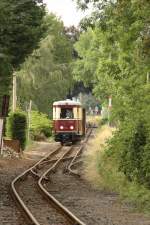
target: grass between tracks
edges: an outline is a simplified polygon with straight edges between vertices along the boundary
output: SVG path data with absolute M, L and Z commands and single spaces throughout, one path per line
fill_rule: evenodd
M 101 128 L 99 128 L 94 138 L 90 141 L 88 145 L 87 150 L 85 153 L 84 162 L 84 175 L 87 180 L 91 182 L 97 187 L 100 189 L 114 191 L 120 194 L 120 199 L 129 203 L 134 206 L 134 208 L 138 210 L 138 211 L 142 211 L 150 215 L 150 190 L 141 185 L 138 184 L 133 182 L 129 182 L 126 178 L 123 173 L 119 172 L 116 163 L 116 162 L 112 157 L 112 160 L 108 159 L 106 153 L 105 149 L 107 148 L 107 140 L 112 137 L 114 129 L 109 127 L 105 125 Z

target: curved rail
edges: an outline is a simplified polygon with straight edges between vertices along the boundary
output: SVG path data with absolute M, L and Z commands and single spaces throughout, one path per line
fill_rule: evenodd
M 75 162 L 77 158 L 81 155 L 83 148 L 84 150 L 85 145 L 87 142 L 92 132 L 92 128 L 89 128 L 89 130 L 87 134 L 85 139 L 84 140 L 82 145 L 77 152 L 71 162 L 67 168 L 67 170 L 68 170 L 70 174 L 75 175 L 80 177 L 80 174 L 79 174 L 74 170 L 71 168 L 77 163 Z
M 66 156 L 72 151 L 73 147 L 71 147 L 60 156 L 59 157 L 58 159 L 48 159 L 64 147 L 62 147 L 62 146 L 58 148 L 44 157 L 34 165 L 22 173 L 18 176 L 12 181 L 11 186 L 13 193 L 16 199 L 23 210 L 25 214 L 31 222 L 32 225 L 41 225 L 29 209 L 20 196 L 17 190 L 17 184 L 27 177 L 30 173 L 31 174 L 39 180 L 38 183 L 40 190 L 45 197 L 46 194 L 47 199 L 51 200 L 51 202 L 55 203 L 59 209 L 59 212 L 65 216 L 71 224 L 82 225 L 86 225 L 83 223 L 66 208 L 49 193 L 44 190 L 43 184 L 42 186 L 43 181 L 48 179 L 46 175 L 47 174 L 46 172 L 50 170 L 50 171 L 54 171 L 58 165 L 61 161 L 71 160 L 74 156 Z M 37 168 L 38 169 L 40 170 L 41 166 L 44 167 L 42 166 L 48 163 L 54 163 L 51 167 L 51 168 L 46 171 L 40 178 L 40 176 L 37 172 Z
M 51 173 L 51 171 L 53 171 L 58 164 L 62 159 L 63 157 L 61 158 L 50 168 L 42 175 L 38 182 L 38 185 L 41 191 L 44 192 L 46 198 L 47 196 L 51 202 L 52 201 L 65 215 L 65 216 L 69 218 L 70 222 L 76 225 L 85 225 L 85 223 L 84 223 L 80 220 L 72 213 L 64 206 L 52 195 L 45 189 L 43 185 L 44 177 Z M 63 154 L 66 155 L 66 154 L 67 153 Z
M 40 225 L 40 224 L 31 212 L 20 196 L 17 190 L 17 184 L 27 177 L 31 173 L 34 177 L 38 178 L 38 187 L 45 197 L 55 204 L 61 213 L 67 217 L 69 222 L 74 225 L 85 225 L 85 223 L 84 223 L 80 220 L 73 214 L 64 206 L 53 196 L 43 187 L 44 180 L 48 180 L 47 175 L 56 169 L 56 168 L 61 161 L 72 160 L 68 168 L 69 172 L 73 174 L 78 175 L 75 171 L 72 170 L 72 167 L 75 163 L 76 159 L 80 156 L 85 144 L 87 141 L 92 131 L 93 130 L 90 130 L 87 135 L 82 145 L 74 156 L 66 156 L 72 151 L 73 147 L 73 146 L 68 150 L 61 155 L 58 159 L 49 159 L 63 148 L 63 146 L 61 146 L 54 150 L 53 152 L 49 153 L 31 167 L 22 173 L 13 180 L 11 184 L 11 187 L 13 194 L 23 210 L 26 215 L 31 222 L 32 225 Z M 41 177 L 38 173 L 37 170 L 39 170 L 48 163 L 54 163 L 46 172 L 45 171 Z
M 48 158 L 53 155 L 63 147 L 60 147 L 56 149 L 52 152 L 48 154 L 40 160 L 34 165 L 22 173 L 13 180 L 11 184 L 11 188 L 16 199 L 25 213 L 33 224 L 36 225 L 40 225 L 39 223 L 28 208 L 18 193 L 16 189 L 15 184 L 23 179 L 29 174 L 33 171 L 33 169 L 37 167 L 37 166 L 41 164 L 40 163 L 45 161 Z
M 48 192 L 44 186 L 43 187 L 44 178 L 48 176 L 55 167 L 56 165 L 57 167 L 58 162 L 62 160 L 61 158 L 59 161 L 58 161 L 42 175 L 38 182 L 38 185 L 41 191 L 43 191 L 45 193 L 45 197 L 49 196 L 48 197 L 50 201 L 51 201 L 58 207 L 63 211 L 73 224 L 78 225 L 84 225 L 86 224 L 79 219 L 73 214 L 63 205 L 52 195 Z M 74 157 L 72 157 L 72 160 L 67 169 L 68 171 L 74 175 L 76 175 L 80 176 L 80 175 L 76 173 L 76 172 L 72 170 L 72 166 L 74 166 L 76 159 L 80 157 L 81 154 L 85 144 L 88 140 L 91 134 L 92 130 L 93 129 L 89 129 L 89 132 L 88 132 L 84 141 L 81 147 L 79 148 Z

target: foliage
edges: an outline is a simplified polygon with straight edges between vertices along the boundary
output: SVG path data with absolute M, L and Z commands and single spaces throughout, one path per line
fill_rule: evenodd
M 16 111 L 15 113 L 11 113 L 9 116 L 7 123 L 7 135 L 11 138 L 15 140 L 19 140 L 20 142 L 20 143 L 22 150 L 24 150 L 26 145 L 26 139 L 27 125 L 27 121 L 26 114 L 24 112 L 20 111 Z
M 24 107 L 28 101 L 32 98 L 35 108 L 42 112 L 49 114 L 52 107 L 52 102 L 58 99 L 64 98 L 68 92 L 69 88 L 72 86 L 71 63 L 73 58 L 72 54 L 73 50 L 73 46 L 72 42 L 65 33 L 63 23 L 56 17 L 52 13 L 45 18 L 45 23 L 48 28 L 46 37 L 40 42 L 40 48 L 34 51 L 32 55 L 27 59 L 18 75 L 18 80 L 19 86 L 18 91 L 18 95 L 21 106 Z
M 52 121 L 49 120 L 46 114 L 41 113 L 37 111 L 32 111 L 31 116 L 31 127 L 30 132 L 31 130 L 31 137 L 32 135 L 33 139 L 36 139 L 36 137 L 41 135 L 42 134 L 46 135 L 44 136 L 46 137 L 50 137 L 52 133 Z
M 12 71 L 12 69 L 9 63 L 6 59 L 2 59 L 0 56 L 0 115 L 1 113 L 2 103 L 2 99 L 3 95 L 6 95 L 4 94 L 8 95 L 10 90 L 10 83 Z
M 0 3 L 0 82 L 0 102 L 1 104 L 1 99 L 4 94 L 8 94 L 11 88 L 11 84 L 12 74 L 13 70 L 19 69 L 20 64 L 24 62 L 25 58 L 37 47 L 39 41 L 43 34 L 45 30 L 45 26 L 43 26 L 43 17 L 45 13 L 44 5 L 42 0 L 1 0 Z
M 105 125 L 100 128 L 96 133 L 95 137 L 90 142 L 85 155 L 84 166 L 84 176 L 95 185 L 101 189 L 113 191 L 120 193 L 121 199 L 129 203 L 129 202 L 139 210 L 150 214 L 150 200 L 149 202 L 150 194 L 150 190 L 143 185 L 139 184 L 135 181 L 130 182 L 127 178 L 124 173 L 118 170 L 118 156 L 113 153 L 115 148 L 111 150 L 109 146 L 109 142 L 113 140 L 114 144 L 116 139 L 114 136 L 112 140 L 110 138 L 112 134 L 113 129 Z M 120 154 L 118 143 L 113 147 L 117 147 L 116 153 Z M 119 132 L 117 129 L 115 136 L 119 136 Z
M 42 21 L 43 17 L 45 13 L 44 6 L 42 2 L 42 0 L 30 0 L 26 1 L 24 0 L 20 0 L 19 2 L 16 0 L 1 0 L 0 6 L 1 18 L 1 31 L 0 36 L 1 40 L 0 42 L 1 44 L 0 49 L 3 51 L 10 57 L 12 66 L 14 67 L 18 67 L 24 60 L 26 56 L 30 54 L 37 45 L 38 42 L 41 37 L 41 33 L 43 32 Z
M 96 94 L 103 99 L 111 94 L 115 99 L 122 98 L 126 99 L 134 87 L 138 85 L 146 80 L 146 74 L 149 70 L 149 52 L 145 53 L 145 48 L 144 37 L 147 38 L 147 49 L 149 45 L 147 34 L 148 30 L 148 20 L 147 16 L 149 11 L 148 2 L 146 7 L 145 7 L 139 12 L 141 6 L 140 2 L 137 6 L 137 1 L 131 4 L 130 1 L 124 1 L 124 6 L 119 2 L 115 4 L 110 3 L 106 5 L 103 11 L 99 11 L 99 21 L 95 21 L 95 29 L 90 28 L 80 36 L 79 42 L 75 46 L 80 58 L 75 64 L 74 72 L 76 79 L 83 80 L 85 84 L 93 83 L 95 95 Z
M 120 128 L 112 139 L 108 150 L 108 157 L 112 157 L 117 160 L 115 161 L 117 162 L 119 171 L 121 171 L 125 174 L 129 181 L 134 181 L 141 184 L 145 185 L 146 187 L 150 187 L 150 139 L 149 141 L 150 133 L 150 125 L 149 121 L 145 121 L 147 120 L 141 116 L 142 117 L 134 119 L 132 117 L 130 121 L 124 121 L 126 122 L 122 123 Z
M 128 180 L 150 187 L 150 167 L 149 163 L 150 159 L 150 142 L 149 138 L 150 134 L 149 114 L 150 106 L 149 108 L 150 87 L 148 75 L 150 71 L 150 35 L 149 31 L 150 21 L 150 2 L 146 0 L 125 0 L 117 1 L 105 0 L 101 1 L 93 0 L 89 1 L 79 0 L 80 8 L 84 2 L 84 7 L 87 7 L 89 3 L 93 4 L 96 15 L 93 22 L 94 26 L 89 23 L 89 29 L 87 22 L 85 31 L 83 31 L 78 41 L 75 45 L 77 51 L 80 57 L 74 64 L 74 73 L 75 79 L 82 81 L 87 85 L 92 83 L 93 91 L 98 99 L 103 101 L 111 95 L 112 97 L 112 117 L 118 127 L 118 131 L 110 143 L 109 161 L 114 158 L 118 171 L 123 172 Z
M 150 192 L 148 188 L 141 184 L 139 184 L 135 181 L 130 182 L 127 178 L 123 172 L 119 171 L 118 170 L 117 164 L 115 160 L 112 159 L 115 159 L 110 156 L 111 157 L 108 157 L 108 153 L 106 154 L 107 153 L 103 151 L 96 154 L 96 167 L 95 169 L 99 176 L 99 181 L 98 186 L 102 189 L 106 189 L 117 192 L 119 193 L 121 198 L 128 203 L 130 202 L 132 206 L 137 207 L 135 208 L 139 210 L 148 213 L 150 213 L 150 204 L 149 200 L 150 196 Z

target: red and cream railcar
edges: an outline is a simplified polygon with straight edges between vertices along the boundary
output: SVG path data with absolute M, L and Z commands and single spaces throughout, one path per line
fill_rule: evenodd
M 85 109 L 83 109 L 81 103 L 79 102 L 74 101 L 70 100 L 66 100 L 62 101 L 58 101 L 53 103 L 53 128 L 55 139 L 55 141 L 58 141 L 63 143 L 66 142 L 74 142 L 81 139 L 85 134 L 86 127 L 85 118 Z

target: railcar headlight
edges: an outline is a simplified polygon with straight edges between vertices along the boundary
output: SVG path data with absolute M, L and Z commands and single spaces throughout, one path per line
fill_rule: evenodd
M 74 128 L 74 126 L 70 126 L 70 129 L 73 130 Z
M 65 128 L 62 126 L 60 126 L 60 129 L 63 130 Z

